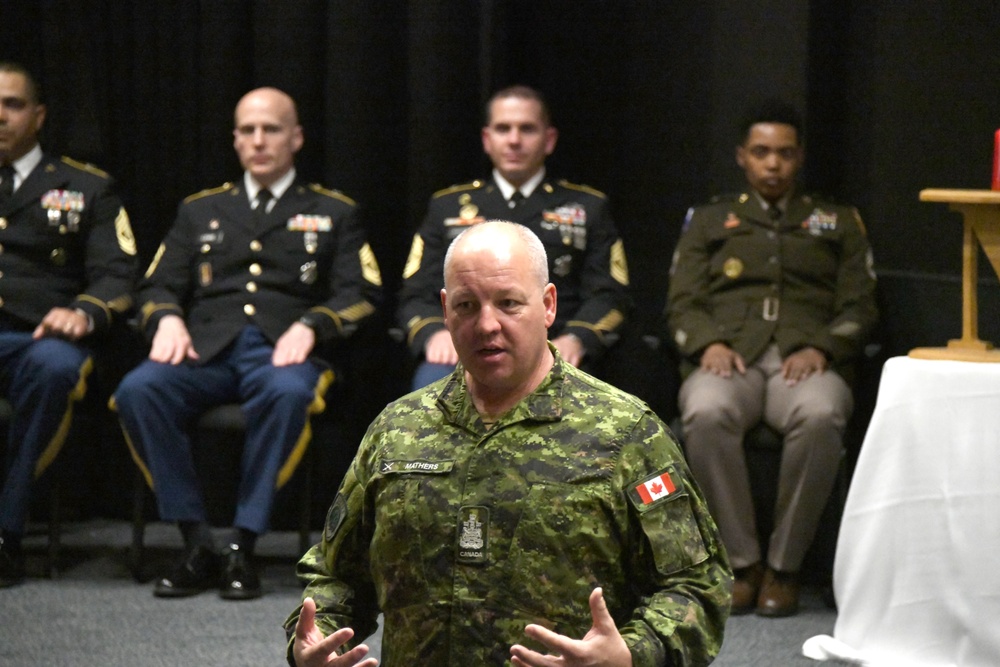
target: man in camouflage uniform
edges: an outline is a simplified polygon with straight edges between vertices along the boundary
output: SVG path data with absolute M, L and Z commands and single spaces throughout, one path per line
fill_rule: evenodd
M 715 527 L 671 433 L 643 402 L 572 367 L 545 338 L 556 312 L 556 288 L 548 282 L 544 247 L 529 229 L 512 223 L 492 221 L 471 228 L 452 244 L 445 260 L 445 289 L 440 293 L 446 321 L 461 361 L 453 374 L 389 405 L 372 424 L 330 510 L 322 541 L 301 559 L 298 572 L 306 584 L 303 605 L 287 619 L 290 665 L 355 665 L 368 651 L 356 642 L 374 631 L 378 612 L 384 613 L 383 665 L 542 665 L 546 654 L 563 654 L 568 664 L 657 666 L 709 664 L 720 648 L 730 600 L 731 573 Z
M 684 358 L 686 377 L 679 396 L 686 455 L 716 518 L 737 576 L 733 594 L 734 614 L 754 610 L 765 617 L 795 614 L 798 607 L 798 573 L 835 480 L 842 451 L 842 435 L 854 404 L 847 381 L 851 364 L 859 355 L 876 319 L 871 252 L 857 210 L 800 194 L 793 187 L 803 159 L 800 122 L 794 108 L 773 102 L 753 114 L 745 124 L 736 157 L 751 186 L 745 192 L 690 211 L 674 257 L 668 302 L 669 328 Z M 766 563 L 762 562 L 742 441 L 747 430 L 762 420 L 785 436 L 773 531 L 769 541 Z
M 66 438 L 74 404 L 84 396 L 93 362 L 89 345 L 109 330 L 113 319 L 131 308 L 137 252 L 128 217 L 108 175 L 92 166 L 43 153 L 37 139 L 44 122 L 46 108 L 40 98 L 39 87 L 25 67 L 12 63 L 0 63 L 0 393 L 13 407 L 0 486 L 0 588 L 22 583 L 25 575 L 21 541 L 28 512 L 32 482 L 52 463 Z
M 497 91 L 487 104 L 482 135 L 483 148 L 494 166 L 491 178 L 443 189 L 432 196 L 424 221 L 414 237 L 404 271 L 398 318 L 413 354 L 421 359 L 411 384 L 414 390 L 451 373 L 458 357 L 441 317 L 439 302 L 444 256 L 449 243 L 467 227 L 492 218 L 510 220 L 527 226 L 539 237 L 548 252 L 550 277 L 560 294 L 560 310 L 549 333 L 565 361 L 605 378 L 614 362 L 606 353 L 620 339 L 631 302 L 628 292 L 628 272 L 623 243 L 619 236 L 604 192 L 548 177 L 544 160 L 554 151 L 559 133 L 552 125 L 548 105 L 539 92 L 523 85 Z

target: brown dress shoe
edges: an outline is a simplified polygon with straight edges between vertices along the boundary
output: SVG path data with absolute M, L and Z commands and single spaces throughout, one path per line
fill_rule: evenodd
M 757 601 L 756 614 L 765 617 L 784 617 L 797 614 L 799 605 L 799 585 L 797 573 L 779 572 L 768 567 L 764 577 Z
M 734 580 L 731 610 L 732 615 L 745 614 L 753 610 L 757 602 L 758 594 L 764 571 L 762 564 L 758 562 L 754 564 L 734 571 Z

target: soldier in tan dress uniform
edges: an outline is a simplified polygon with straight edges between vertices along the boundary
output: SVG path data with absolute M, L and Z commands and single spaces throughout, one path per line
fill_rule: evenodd
M 800 122 L 794 108 L 773 102 L 749 118 L 735 156 L 747 175 L 747 190 L 690 210 L 673 260 L 667 310 L 669 332 L 684 357 L 684 379 L 679 398 L 686 453 L 718 524 L 737 576 L 733 604 L 735 613 L 755 610 L 763 616 L 788 616 L 798 611 L 798 573 L 835 480 L 842 451 L 842 436 L 853 407 L 848 373 L 877 319 L 871 252 L 858 211 L 798 192 L 794 183 L 803 161 Z M 774 521 L 765 560 L 759 543 L 743 445 L 744 433 L 761 420 L 783 435 L 784 441 Z

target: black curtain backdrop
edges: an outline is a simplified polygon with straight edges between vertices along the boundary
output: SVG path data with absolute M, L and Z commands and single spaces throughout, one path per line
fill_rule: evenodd
M 0 5 L 0 58 L 21 61 L 33 70 L 46 90 L 49 114 L 43 140 L 49 150 L 93 162 L 115 175 L 131 215 L 143 261 L 151 259 L 183 196 L 240 177 L 231 139 L 233 106 L 243 93 L 262 84 L 280 87 L 297 99 L 306 142 L 297 164 L 304 176 L 358 199 L 389 293 L 381 326 L 389 328 L 405 254 L 432 191 L 488 173 L 479 138 L 483 101 L 500 86 L 522 82 L 540 88 L 550 98 L 561 139 L 548 167 L 552 173 L 607 191 L 628 252 L 639 332 L 657 335 L 671 257 L 686 208 L 743 183 L 733 158 L 737 123 L 750 101 L 781 94 L 804 109 L 808 160 L 803 178 L 812 189 L 859 206 L 874 246 L 884 314 L 879 340 L 883 358 L 918 345 L 941 345 L 960 334 L 961 224 L 945 205 L 920 203 L 917 194 L 925 187 L 989 188 L 994 132 L 1000 125 L 1000 17 L 993 0 L 887 2 L 792 0 L 670 2 L 648 0 L 4 0 Z M 379 389 L 362 400 L 359 421 L 370 419 L 404 385 L 405 363 L 386 364 L 388 340 L 376 333 L 369 342 L 376 359 L 353 375 L 362 387 L 379 375 Z M 982 260 L 981 336 L 1000 340 L 1000 289 L 989 265 Z

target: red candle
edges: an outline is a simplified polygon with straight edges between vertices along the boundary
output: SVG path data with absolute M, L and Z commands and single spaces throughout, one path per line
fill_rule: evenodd
M 1000 129 L 998 129 L 995 134 L 995 143 L 993 163 L 992 190 L 996 191 L 1000 191 Z

